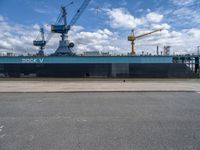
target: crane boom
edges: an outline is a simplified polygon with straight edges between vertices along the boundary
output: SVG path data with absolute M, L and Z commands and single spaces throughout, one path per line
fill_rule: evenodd
M 161 29 L 155 30 L 151 32 L 139 35 L 135 37 L 136 39 L 149 35 L 153 33 L 160 32 L 158 31 L 162 32 L 160 31 L 165 30 L 163 28 Z
M 92 0 L 84 0 L 84 1 L 80 7 L 77 11 L 75 15 L 72 19 L 69 25 L 72 26 L 75 24 L 84 11 L 90 2 Z
M 139 38 L 141 38 L 145 36 L 149 35 L 153 33 L 161 31 L 160 32 L 165 29 L 163 28 L 160 29 L 158 29 L 151 32 L 142 34 L 137 36 L 135 36 L 134 31 L 133 29 L 132 31 L 132 35 L 128 37 L 128 41 L 132 41 L 131 42 L 132 49 L 131 54 L 134 55 L 136 54 L 135 45 L 135 40 Z

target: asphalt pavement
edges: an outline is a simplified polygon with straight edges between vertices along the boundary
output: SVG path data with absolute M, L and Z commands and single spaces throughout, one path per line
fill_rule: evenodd
M 200 150 L 200 93 L 196 92 L 108 92 L 106 93 L 102 92 L 100 93 L 0 93 L 0 150 Z

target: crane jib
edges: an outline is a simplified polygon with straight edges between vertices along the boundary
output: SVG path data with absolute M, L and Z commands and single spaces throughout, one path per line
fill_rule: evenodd
M 60 34 L 64 33 L 67 34 L 71 28 L 71 26 L 73 26 L 77 21 L 88 5 L 91 0 L 84 0 L 84 1 L 81 6 L 77 11 L 75 15 L 72 19 L 70 23 L 71 24 L 66 25 L 68 24 L 64 25 L 58 25 L 63 19 L 63 17 L 65 17 L 62 13 L 62 11 L 58 18 L 55 25 L 52 25 L 51 28 L 52 33 L 62 33 Z M 53 34 L 50 34 L 47 38 L 47 42 L 48 44 L 48 40 L 49 42 L 51 38 L 52 38 Z
M 84 1 L 80 7 L 77 11 L 77 12 L 73 18 L 70 23 L 71 26 L 75 24 L 86 8 L 89 4 L 91 0 L 84 0 Z

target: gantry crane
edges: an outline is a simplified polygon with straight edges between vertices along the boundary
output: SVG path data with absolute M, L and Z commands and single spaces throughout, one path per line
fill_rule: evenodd
M 52 33 L 56 33 L 61 34 L 61 39 L 59 43 L 59 46 L 54 54 L 59 56 L 62 55 L 70 56 L 74 55 L 71 49 L 72 48 L 74 47 L 74 43 L 70 43 L 68 39 L 68 33 L 73 25 L 77 22 L 77 21 L 88 5 L 91 0 L 84 0 L 84 1 L 80 7 L 77 11 L 75 15 L 72 19 L 70 23 L 68 25 L 67 19 L 67 15 L 66 6 L 64 7 L 63 5 L 61 8 L 61 13 L 58 18 L 57 21 L 57 23 L 53 25 L 51 25 L 51 31 Z M 74 3 L 72 1 L 68 6 Z
M 44 56 L 44 48 L 46 45 L 46 43 L 44 35 L 44 30 L 42 26 L 40 29 L 40 35 L 38 35 L 37 39 L 33 41 L 33 45 L 39 47 L 40 47 L 40 49 L 37 55 L 42 56 Z
M 162 29 L 158 29 L 151 32 L 142 34 L 137 36 L 136 37 L 133 29 L 132 31 L 132 35 L 128 37 L 128 41 L 131 41 L 132 51 L 131 50 L 131 55 L 136 55 L 135 43 L 135 39 L 136 41 L 138 39 L 146 36 L 154 33 L 157 32 L 164 30 L 164 28 L 160 28 Z

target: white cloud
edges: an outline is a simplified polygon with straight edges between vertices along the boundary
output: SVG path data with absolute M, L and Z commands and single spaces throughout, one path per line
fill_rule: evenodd
M 110 21 L 110 25 L 114 28 L 120 28 L 131 29 L 136 27 L 142 24 L 143 24 L 143 20 L 138 18 L 136 18 L 132 15 L 126 10 L 121 8 L 117 8 L 115 9 L 108 9 L 107 8 L 106 13 L 108 16 Z
M 116 45 L 115 41 L 119 40 L 116 38 L 117 36 L 116 34 L 111 32 L 111 31 L 107 29 L 103 29 L 101 30 L 97 30 L 93 32 L 80 31 L 70 31 L 69 37 L 76 45 L 75 49 L 77 53 L 82 53 L 85 51 L 105 51 L 110 52 L 114 51 L 118 51 L 121 49 Z
M 200 38 L 200 29 L 194 28 L 190 29 L 184 30 L 188 35 L 188 36 L 196 38 L 199 40 Z
M 184 15 L 189 14 L 192 12 L 189 8 L 185 7 L 180 7 L 182 8 L 177 9 L 172 13 L 175 15 L 179 15 L 177 16 L 181 15 L 180 16 Z
M 0 51 L 3 52 L 10 52 L 23 53 L 28 50 L 31 52 L 35 52 L 36 48 L 35 49 L 32 45 L 32 42 L 38 33 L 38 32 L 33 29 L 33 27 L 27 27 L 22 25 L 16 24 L 10 24 L 6 21 L 3 18 L 2 21 L 0 23 Z
M 199 27 L 200 23 L 200 11 L 199 7 L 200 1 L 198 0 L 170 0 L 172 4 L 171 6 L 170 4 L 170 8 L 167 9 L 163 9 L 163 11 L 165 14 L 167 18 L 168 22 L 169 22 L 172 24 L 177 28 L 186 28 L 187 25 L 187 28 L 194 28 Z
M 162 48 L 167 45 L 171 46 L 174 53 L 177 54 L 184 54 L 188 53 L 191 54 L 196 52 L 195 48 L 199 45 L 200 33 L 200 29 L 193 28 L 191 29 L 184 29 L 180 31 L 174 31 L 164 30 L 164 31 L 153 34 L 151 36 L 147 36 L 142 39 L 136 41 L 136 44 L 139 51 L 140 53 L 142 50 L 146 50 L 154 54 L 156 53 L 156 46 L 158 45 Z
M 152 29 L 159 29 L 163 28 L 169 30 L 171 27 L 169 24 L 165 23 L 161 24 L 154 24 L 150 25 L 152 26 Z
M 33 29 L 35 30 L 39 30 L 41 28 L 38 24 L 34 24 L 36 25 L 33 25 Z
M 174 5 L 185 6 L 193 3 L 197 0 L 171 0 L 171 1 Z
M 50 13 L 48 11 L 43 9 L 37 8 L 35 8 L 34 11 L 41 14 L 45 14 Z
M 72 26 L 70 33 L 71 32 L 78 32 L 84 30 L 84 27 L 80 26 L 75 25 L 77 26 Z
M 151 12 L 146 15 L 145 17 L 137 18 L 135 17 L 131 14 L 125 9 L 121 8 L 117 8 L 113 9 L 105 9 L 106 13 L 109 18 L 109 23 L 112 28 L 118 28 L 125 29 L 129 29 L 129 30 L 146 24 L 147 22 L 154 23 L 159 23 L 163 20 L 164 16 L 161 14 L 155 12 Z M 166 24 L 162 24 L 165 26 L 166 28 Z M 170 28 L 168 24 L 167 28 Z
M 34 54 L 38 52 L 38 48 L 33 46 L 32 43 L 36 38 L 39 34 L 39 30 L 40 26 L 37 24 L 31 26 L 27 26 L 16 24 L 11 24 L 6 21 L 2 21 L 0 24 L 0 52 L 14 52 L 17 54 L 25 54 L 30 53 Z M 71 31 L 70 30 L 69 37 L 70 41 L 74 42 L 76 46 L 74 47 L 75 52 L 82 53 L 85 51 L 92 51 L 96 50 L 103 51 L 119 51 L 120 49 L 118 42 L 117 44 L 118 39 L 116 34 L 107 29 L 98 30 L 91 32 L 86 32 L 82 26 L 74 26 Z M 49 42 L 46 47 L 45 52 L 49 54 L 54 52 L 58 46 L 60 38 L 60 34 L 53 34 L 52 38 Z M 49 33 L 49 26 L 44 25 L 46 33 Z
M 179 24 L 179 23 L 183 25 L 193 25 L 191 24 L 195 25 L 200 24 L 200 13 L 199 15 L 200 11 L 199 10 L 195 10 L 194 8 L 194 10 L 191 8 L 186 7 L 182 7 L 178 9 L 173 12 L 174 18 L 173 18 L 176 23 Z
M 157 23 L 161 22 L 164 16 L 155 12 L 151 12 L 147 14 L 146 17 L 148 21 Z

